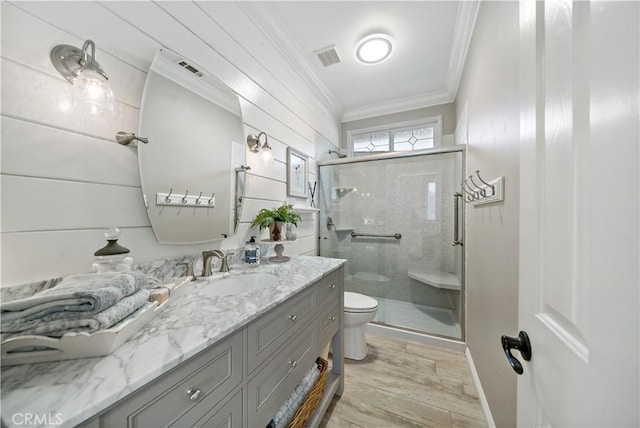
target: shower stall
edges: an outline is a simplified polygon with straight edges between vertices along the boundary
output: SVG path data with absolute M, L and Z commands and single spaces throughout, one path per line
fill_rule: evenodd
M 388 327 L 405 333 L 431 336 L 459 341 L 464 340 L 464 283 L 462 235 L 463 203 L 459 193 L 464 169 L 463 147 L 453 147 L 411 153 L 393 153 L 319 162 L 319 205 L 320 211 L 319 252 L 322 256 L 348 259 L 344 290 L 365 294 L 378 300 L 378 311 L 372 327 Z

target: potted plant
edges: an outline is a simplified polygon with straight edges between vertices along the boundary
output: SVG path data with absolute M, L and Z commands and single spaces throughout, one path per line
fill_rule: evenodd
M 282 238 L 283 227 L 285 223 L 290 223 L 297 226 L 297 222 L 302 220 L 300 214 L 293 210 L 293 205 L 289 204 L 284 204 L 276 209 L 261 209 L 256 215 L 251 223 L 251 227 L 257 227 L 261 230 L 267 228 L 270 230 L 270 239 L 274 241 L 280 241 Z

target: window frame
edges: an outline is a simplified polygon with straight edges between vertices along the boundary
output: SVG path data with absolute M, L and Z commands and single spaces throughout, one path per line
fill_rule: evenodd
M 354 157 L 353 144 L 353 136 L 360 134 L 384 131 L 389 131 L 421 125 L 427 126 L 434 125 L 434 148 L 442 146 L 443 120 L 443 115 L 436 115 L 436 116 L 408 121 L 392 123 L 370 127 L 348 130 L 347 131 L 347 147 L 349 156 Z M 398 153 L 408 153 L 414 151 L 399 151 Z M 374 154 L 383 153 L 383 152 L 372 152 L 368 154 Z M 360 152 L 360 156 L 365 155 Z M 424 149 L 416 150 L 416 152 Z

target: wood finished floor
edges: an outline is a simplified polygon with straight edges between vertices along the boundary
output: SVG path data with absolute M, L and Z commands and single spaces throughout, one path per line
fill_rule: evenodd
M 368 336 L 369 355 L 362 361 L 345 360 L 345 387 L 342 397 L 334 397 L 320 425 L 325 428 L 449 427 L 453 428 L 486 427 L 483 415 L 466 357 L 463 353 L 437 347 L 380 336 Z

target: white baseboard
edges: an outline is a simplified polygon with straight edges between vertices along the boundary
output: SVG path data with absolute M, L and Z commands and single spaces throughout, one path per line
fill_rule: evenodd
M 490 408 L 482 387 L 481 383 L 472 358 L 469 348 L 466 348 L 465 351 L 470 368 L 472 377 L 476 387 L 480 403 L 485 417 L 486 423 L 488 428 L 496 428 L 495 422 L 492 416 Z

